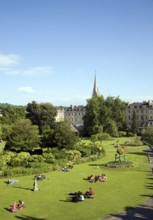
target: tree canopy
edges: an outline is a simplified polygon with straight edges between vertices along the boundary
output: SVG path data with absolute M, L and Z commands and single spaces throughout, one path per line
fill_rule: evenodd
M 11 127 L 11 128 L 10 132 L 6 138 L 6 144 L 5 149 L 7 150 L 24 151 L 34 150 L 34 149 L 39 147 L 39 144 L 40 142 L 38 134 L 39 134 L 38 130 L 38 126 L 34 125 L 32 125 L 31 121 L 28 119 L 21 119 L 13 124 Z
M 119 97 L 116 98 L 112 97 L 107 97 L 106 100 L 101 96 L 97 96 L 87 100 L 86 111 L 86 113 L 83 119 L 84 121 L 84 131 L 85 135 L 89 136 L 100 133 L 101 131 L 106 132 L 113 136 L 117 136 L 118 132 L 118 131 L 122 126 L 125 121 L 125 116 L 127 107 L 126 106 L 125 102 L 121 101 Z
M 4 105 L 2 105 L 1 108 L 1 114 L 2 116 L 0 118 L 0 122 L 1 124 L 5 124 L 9 125 L 17 121 L 17 120 L 25 118 L 26 110 L 25 112 L 25 107 L 23 106 L 16 106 L 8 104 Z
M 71 126 L 66 122 L 65 121 L 63 122 L 57 122 L 55 125 L 54 130 L 52 129 L 49 130 L 49 129 L 44 132 L 42 136 L 42 141 L 43 147 L 57 147 L 59 149 L 68 148 L 73 149 L 74 144 L 78 141 L 78 136 L 71 130 Z
M 33 103 L 28 103 L 26 110 L 27 112 L 27 118 L 31 120 L 33 125 L 38 125 L 40 133 L 44 132 L 43 131 L 43 129 L 51 128 L 54 127 L 55 121 L 55 117 L 57 113 L 57 111 L 55 107 L 50 103 L 42 103 L 38 104 L 37 102 L 33 101 L 31 102 Z
M 149 127 L 145 129 L 142 131 L 142 138 L 143 142 L 147 143 L 145 144 L 153 145 L 153 127 Z

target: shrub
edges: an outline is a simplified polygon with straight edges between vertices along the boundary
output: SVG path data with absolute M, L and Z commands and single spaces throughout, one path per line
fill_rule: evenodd
M 119 131 L 119 136 L 122 137 L 126 137 L 127 133 L 128 132 L 123 131 Z
M 55 156 L 51 153 L 43 153 L 43 157 L 45 158 L 45 162 L 50 163 L 54 163 L 55 161 Z

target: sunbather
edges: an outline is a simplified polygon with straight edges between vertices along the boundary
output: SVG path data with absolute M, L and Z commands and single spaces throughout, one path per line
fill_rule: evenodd
M 15 203 L 11 206 L 10 211 L 13 212 L 17 212 L 18 211 L 16 202 L 13 202 Z

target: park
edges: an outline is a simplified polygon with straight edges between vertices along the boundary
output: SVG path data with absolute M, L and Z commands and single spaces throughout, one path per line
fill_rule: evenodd
M 120 167 L 112 168 L 105 165 L 111 161 L 115 161 L 116 148 L 114 146 L 114 142 L 119 141 L 120 145 L 125 145 L 125 143 L 133 138 L 114 138 L 111 140 L 103 141 L 103 147 L 105 148 L 106 154 L 104 157 L 95 161 L 87 162 L 79 164 L 74 164 L 74 167 L 67 172 L 63 172 L 60 170 L 53 171 L 45 174 L 46 178 L 41 181 L 37 181 L 38 185 L 38 190 L 33 192 L 34 175 L 12 177 L 18 180 L 16 184 L 8 185 L 6 184 L 7 178 L 0 178 L 1 199 L 0 201 L 1 219 L 10 220 L 16 219 L 27 220 L 49 220 L 53 219 L 58 220 L 79 220 L 77 219 L 86 220 L 100 220 L 108 216 L 125 210 L 129 207 L 133 208 L 142 203 L 152 194 L 152 182 L 153 178 L 151 174 L 150 163 L 149 165 L 148 157 L 145 151 L 149 146 L 141 144 L 139 145 L 128 144 L 126 151 L 126 156 L 128 161 L 133 161 L 134 167 Z M 73 203 L 68 194 L 78 191 L 86 192 L 91 187 L 95 190 L 95 195 L 93 199 L 85 199 L 83 202 Z M 108 178 L 106 182 L 98 182 L 92 183 L 84 179 L 88 176 L 93 175 L 95 176 L 103 173 L 106 174 Z M 16 201 L 17 202 L 22 199 L 25 202 L 26 206 L 23 210 L 13 213 L 9 211 L 9 207 Z

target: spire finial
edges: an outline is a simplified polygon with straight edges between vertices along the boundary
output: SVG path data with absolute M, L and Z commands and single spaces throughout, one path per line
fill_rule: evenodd
M 97 86 L 96 73 L 96 69 L 95 71 L 94 84 L 93 90 L 92 97 L 99 96 L 100 96 L 100 94 Z

